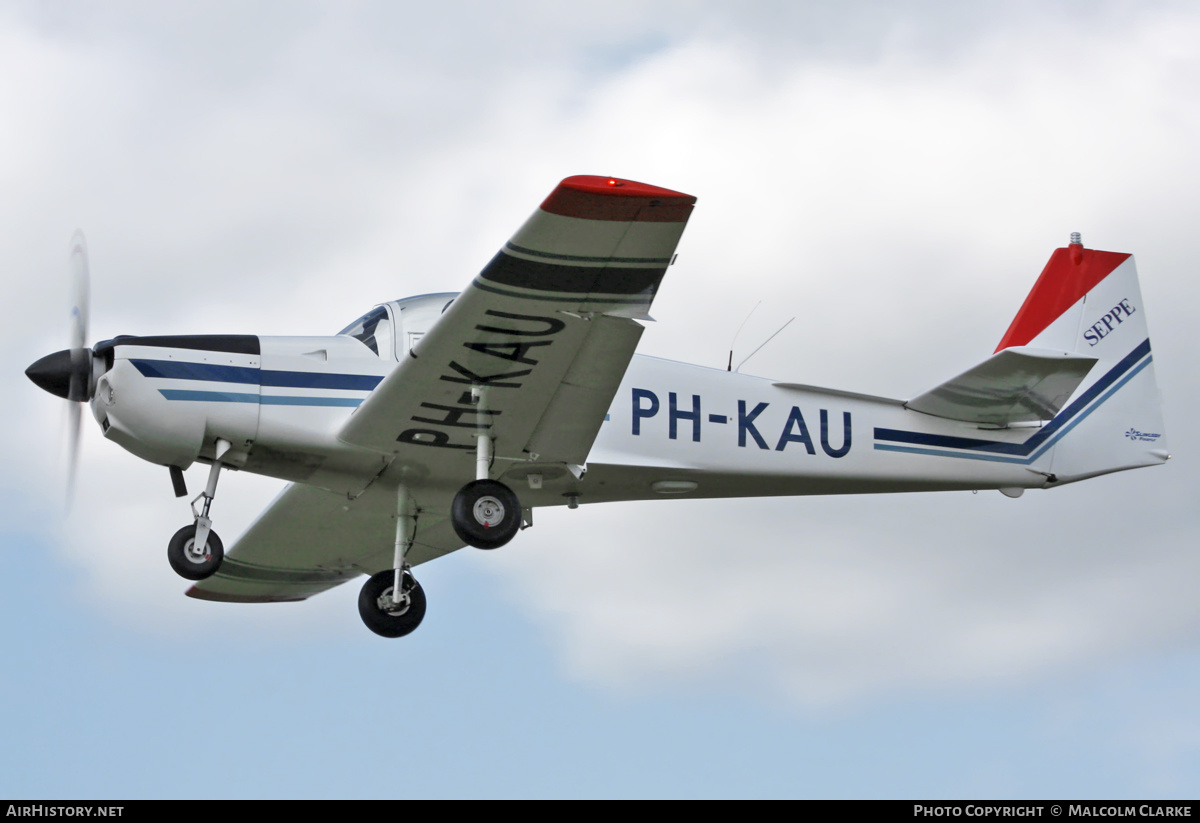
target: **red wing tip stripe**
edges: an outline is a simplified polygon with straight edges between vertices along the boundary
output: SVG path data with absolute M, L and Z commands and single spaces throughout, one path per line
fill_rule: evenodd
M 558 215 L 585 219 L 630 222 L 686 222 L 697 198 L 679 192 L 634 181 L 618 178 L 581 175 L 565 178 L 542 204 L 542 210 Z
M 996 351 L 1015 346 L 1027 345 L 1132 255 L 1131 254 L 1092 250 L 1073 247 L 1056 249 L 1001 340 Z

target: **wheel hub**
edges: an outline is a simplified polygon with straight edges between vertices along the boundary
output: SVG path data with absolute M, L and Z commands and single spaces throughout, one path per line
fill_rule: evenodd
M 376 604 L 380 611 L 390 616 L 395 617 L 401 616 L 407 612 L 411 604 L 411 598 L 408 592 L 403 592 L 400 603 L 394 603 L 392 597 L 393 587 L 387 587 L 376 600 Z
M 190 562 L 196 564 L 202 564 L 207 562 L 211 559 L 211 555 L 207 550 L 201 551 L 197 549 L 194 539 L 188 541 L 185 545 L 183 553 L 185 558 Z
M 473 513 L 477 522 L 487 528 L 497 527 L 503 520 L 505 516 L 505 507 L 496 497 L 485 496 L 474 502 Z

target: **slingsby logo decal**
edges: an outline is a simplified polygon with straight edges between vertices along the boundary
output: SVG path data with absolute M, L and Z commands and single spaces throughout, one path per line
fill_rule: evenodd
M 1162 436 L 1160 433 L 1150 433 L 1142 432 L 1134 428 L 1130 428 L 1125 434 L 1126 437 L 1134 441 L 1147 442 L 1153 442 Z

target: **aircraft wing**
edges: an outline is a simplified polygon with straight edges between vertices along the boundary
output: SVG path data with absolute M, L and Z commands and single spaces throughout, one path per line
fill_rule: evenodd
M 475 476 L 475 432 L 484 426 L 493 439 L 495 461 L 583 464 L 636 348 L 647 313 L 681 236 L 696 198 L 628 180 L 573 176 L 563 181 L 397 366 L 358 407 L 338 435 L 342 442 L 393 456 L 383 475 L 413 487 L 423 508 L 409 560 L 414 565 L 463 547 L 448 518 L 450 496 Z M 395 531 L 395 482 L 373 482 L 355 499 L 301 484 L 289 485 L 227 553 L 219 571 L 186 592 L 194 598 L 234 602 L 298 601 L 391 564 Z
M 368 570 L 374 571 L 390 563 L 393 549 L 395 500 L 394 492 L 380 489 L 350 501 L 346 496 L 298 483 L 288 485 L 227 553 L 216 575 L 195 584 L 186 594 L 194 598 L 226 602 L 277 602 L 302 600 L 351 580 Z M 422 527 L 407 559 L 414 566 L 460 548 L 465 545 L 455 534 L 448 520 L 429 515 L 422 516 Z
M 494 459 L 584 464 L 643 330 L 633 319 L 645 317 L 673 255 L 696 198 L 632 181 L 582 176 L 564 180 L 412 349 L 400 365 L 360 405 L 338 435 L 343 442 L 396 456 L 392 472 L 427 483 L 443 482 L 456 488 L 474 477 L 475 431 L 482 425 L 494 439 Z M 472 386 L 480 388 L 482 396 L 472 397 Z

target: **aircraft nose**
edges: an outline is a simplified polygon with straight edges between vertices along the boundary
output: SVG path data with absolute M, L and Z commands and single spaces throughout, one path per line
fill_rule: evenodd
M 50 393 L 66 399 L 70 399 L 72 378 L 74 371 L 72 353 L 70 349 L 57 352 L 43 357 L 31 364 L 25 371 L 26 376 L 36 385 Z

